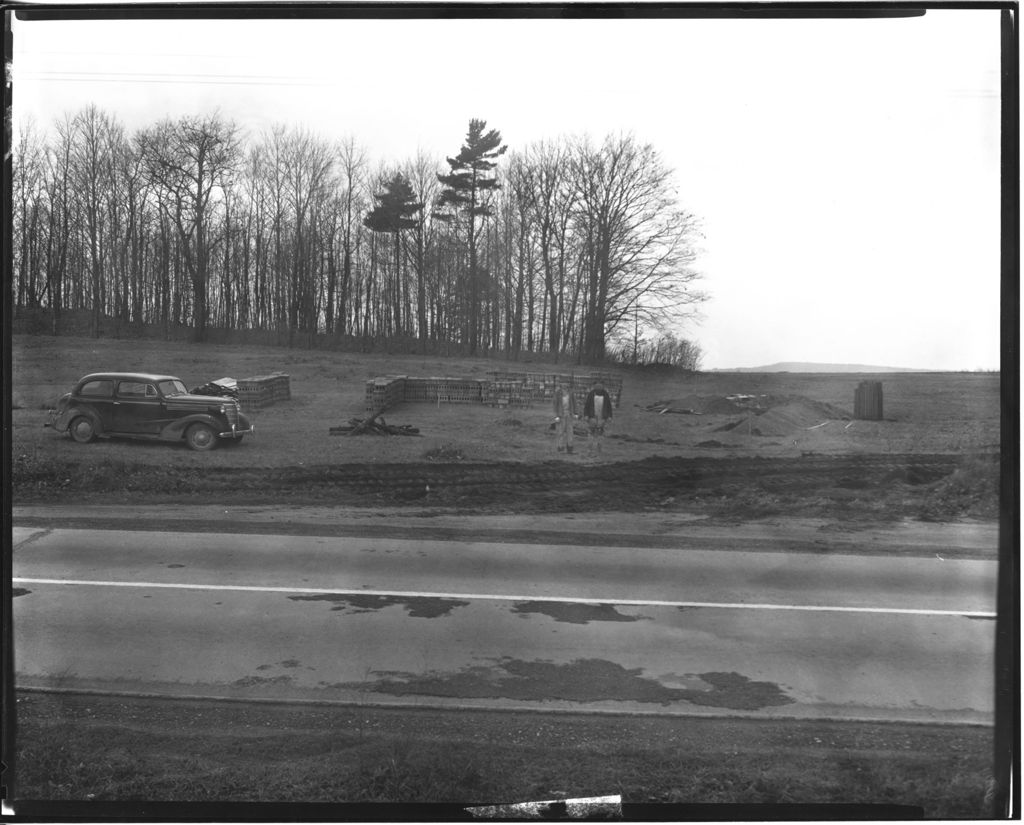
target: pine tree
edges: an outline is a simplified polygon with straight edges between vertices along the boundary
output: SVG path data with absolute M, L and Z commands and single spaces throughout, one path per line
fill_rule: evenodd
M 468 241 L 469 259 L 469 271 L 468 276 L 469 296 L 468 338 L 471 355 L 476 353 L 480 329 L 480 276 L 477 264 L 477 217 L 486 218 L 492 214 L 487 193 L 500 187 L 497 181 L 490 173 L 496 166 L 495 159 L 506 152 L 499 132 L 493 129 L 485 133 L 486 120 L 471 119 L 465 143 L 457 156 L 446 158 L 452 173 L 438 176 L 438 180 L 444 187 L 437 201 L 437 217 L 443 220 L 464 222 Z
M 401 332 L 401 310 L 403 303 L 400 284 L 401 240 L 402 231 L 416 228 L 417 222 L 412 216 L 424 208 L 424 204 L 417 202 L 410 182 L 400 172 L 384 183 L 384 190 L 374 195 L 377 205 L 366 216 L 363 222 L 366 227 L 375 232 L 394 233 L 395 273 L 395 293 L 393 305 L 396 334 Z

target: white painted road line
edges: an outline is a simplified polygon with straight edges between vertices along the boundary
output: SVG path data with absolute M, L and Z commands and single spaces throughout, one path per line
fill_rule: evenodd
M 77 580 L 38 578 L 12 578 L 13 584 L 39 584 L 156 589 L 170 589 L 204 591 L 229 591 L 263 593 L 284 593 L 351 596 L 365 595 L 404 598 L 423 598 L 588 604 L 609 604 L 626 606 L 675 607 L 693 607 L 727 609 L 753 609 L 760 610 L 920 615 L 929 616 L 958 616 L 980 618 L 996 618 L 995 612 L 901 608 L 740 603 L 621 599 L 613 597 L 595 597 L 589 598 L 525 595 L 390 591 L 362 589 L 355 590 L 331 588 L 272 587 L 237 585 L 212 585 L 177 583 Z

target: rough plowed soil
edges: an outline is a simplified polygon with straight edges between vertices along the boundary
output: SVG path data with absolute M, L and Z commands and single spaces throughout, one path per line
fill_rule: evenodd
M 657 458 L 640 461 L 590 465 L 553 462 L 538 464 L 429 464 L 312 466 L 266 470 L 212 469 L 205 475 L 204 482 L 223 488 L 242 483 L 250 494 L 264 488 L 275 490 L 303 490 L 306 494 L 371 495 L 399 501 L 409 497 L 455 495 L 464 500 L 491 504 L 513 494 L 519 498 L 548 493 L 573 494 L 587 498 L 604 491 L 629 499 L 657 494 L 706 494 L 721 485 L 759 485 L 762 489 L 813 490 L 832 480 L 841 480 L 845 486 L 869 485 L 897 479 L 914 484 L 931 483 L 952 473 L 962 461 L 958 456 L 885 455 L 881 456 L 817 456 L 788 459 L 733 458 Z
M 133 504 L 214 501 L 225 504 L 326 504 L 361 506 L 407 506 L 503 513 L 625 511 L 666 508 L 732 511 L 737 517 L 784 513 L 907 517 L 920 515 L 967 469 L 976 474 L 979 466 L 995 480 L 998 466 L 996 454 L 969 457 L 953 455 L 889 454 L 881 455 L 813 455 L 790 458 L 734 457 L 668 457 L 604 463 L 555 461 L 532 463 L 421 462 L 394 464 L 365 463 L 276 467 L 167 467 L 155 472 L 151 466 L 126 464 L 107 477 L 62 477 L 51 468 L 33 477 L 30 467 L 20 473 L 21 503 L 73 496 L 80 502 L 119 500 Z

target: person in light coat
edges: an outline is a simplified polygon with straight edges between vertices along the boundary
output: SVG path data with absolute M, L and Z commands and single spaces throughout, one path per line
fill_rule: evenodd
M 578 418 L 575 397 L 568 385 L 564 383 L 558 383 L 554 397 L 553 404 L 555 419 L 556 441 L 556 448 L 558 452 L 573 453 L 573 431 L 574 421 Z
M 584 415 L 588 424 L 588 453 L 601 452 L 605 425 L 612 417 L 612 399 L 601 381 L 595 381 L 586 399 L 584 407 Z

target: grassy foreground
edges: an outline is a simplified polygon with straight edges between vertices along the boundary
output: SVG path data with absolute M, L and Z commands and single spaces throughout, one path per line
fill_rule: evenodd
M 926 818 L 983 818 L 991 815 L 987 799 L 993 754 L 991 728 L 833 722 L 456 712 L 146 699 L 32 692 L 20 694 L 17 702 L 18 740 L 14 800 L 232 802 L 462 803 L 479 804 L 621 794 L 623 804 L 881 804 L 919 806 Z

